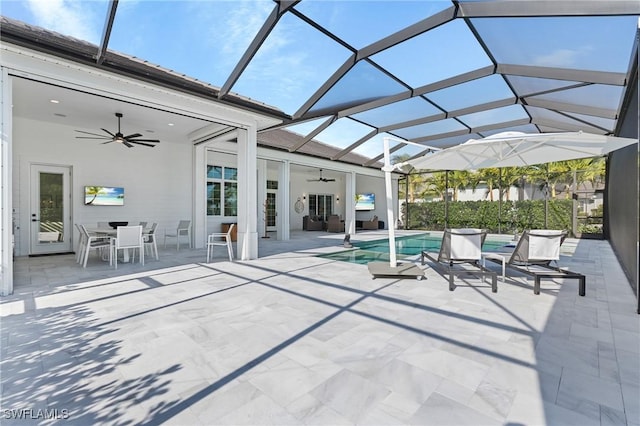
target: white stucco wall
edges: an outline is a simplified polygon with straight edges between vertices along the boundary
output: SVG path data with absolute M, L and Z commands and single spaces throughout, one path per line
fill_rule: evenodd
M 98 141 L 76 139 L 75 128 L 45 122 L 14 118 L 13 126 L 15 144 L 13 150 L 13 194 L 14 208 L 17 208 L 16 255 L 27 255 L 29 246 L 30 208 L 29 192 L 31 163 L 72 166 L 71 192 L 72 200 L 72 222 L 94 227 L 98 221 L 121 220 L 136 224 L 140 221 L 157 222 L 161 242 L 165 227 L 174 230 L 179 220 L 192 218 L 193 197 L 192 192 L 192 145 L 186 141 L 163 141 L 154 148 L 141 147 L 129 148 L 114 143 L 103 145 Z M 84 206 L 84 186 L 123 186 L 125 190 L 125 206 Z M 74 232 L 74 245 L 77 241 L 77 236 Z M 96 129 L 81 129 L 89 132 Z
M 385 222 L 385 229 L 388 225 L 387 220 L 387 209 L 385 188 L 384 177 L 358 176 L 356 182 L 356 193 L 375 193 L 375 209 L 370 211 L 356 211 L 356 220 L 369 220 L 376 216 L 381 220 Z M 394 188 L 394 199 L 397 199 L 397 184 L 394 183 L 391 188 Z M 394 214 L 397 219 L 397 209 Z

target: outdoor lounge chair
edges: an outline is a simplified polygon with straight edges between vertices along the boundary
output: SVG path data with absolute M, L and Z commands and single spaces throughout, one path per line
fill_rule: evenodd
M 363 221 L 362 224 L 362 229 L 367 230 L 378 230 L 379 228 L 379 222 L 378 217 L 376 214 L 371 220 Z
M 487 275 L 491 277 L 492 285 L 491 283 L 492 292 L 497 292 L 497 274 L 481 265 L 482 253 L 481 249 L 487 234 L 485 230 L 469 228 L 461 229 L 445 229 L 439 253 L 436 257 L 426 251 L 421 251 L 421 264 L 425 265 L 425 257 L 430 259 L 443 274 L 448 274 L 449 284 L 449 291 L 455 290 L 454 277 L 464 275 L 470 275 L 481 276 L 483 279 Z
M 525 230 L 519 240 L 513 252 L 504 254 L 496 253 L 486 253 L 485 258 L 494 262 L 521 272 L 534 278 L 534 294 L 540 294 L 540 281 L 544 278 L 571 278 L 579 280 L 579 295 L 584 296 L 586 292 L 586 279 L 584 275 L 561 268 L 557 265 L 560 254 L 560 247 L 567 235 L 566 231 L 556 230 Z M 553 261 L 557 266 L 551 266 Z
M 340 220 L 340 217 L 337 215 L 332 215 L 328 217 L 327 226 L 327 232 L 344 232 L 345 230 L 345 222 Z
M 325 222 L 320 217 L 314 216 L 305 216 L 303 219 L 303 229 L 309 231 L 320 231 L 324 230 L 325 226 Z

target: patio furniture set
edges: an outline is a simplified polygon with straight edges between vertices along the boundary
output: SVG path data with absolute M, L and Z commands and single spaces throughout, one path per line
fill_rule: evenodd
M 128 225 L 128 222 L 99 222 L 97 227 L 88 228 L 84 225 L 76 224 L 79 234 L 78 249 L 76 255 L 76 261 L 86 268 L 90 251 L 97 251 L 100 255 L 102 260 L 106 260 L 117 269 L 118 259 L 118 253 L 122 252 L 124 262 L 134 261 L 137 250 L 140 263 L 144 264 L 145 251 L 149 251 L 151 255 L 158 259 L 157 240 L 157 222 L 148 227 L 146 222 L 141 222 L 137 225 Z
M 557 262 L 560 258 L 560 247 L 567 235 L 566 231 L 556 230 L 524 230 L 513 250 L 502 252 L 482 252 L 482 246 L 487 234 L 486 230 L 471 228 L 462 229 L 445 229 L 440 249 L 437 254 L 426 251 L 421 251 L 421 264 L 425 266 L 427 258 L 431 261 L 435 269 L 444 276 L 448 275 L 449 287 L 450 292 L 455 289 L 454 278 L 469 275 L 479 276 L 483 278 L 490 276 L 492 292 L 497 292 L 497 273 L 486 267 L 486 260 L 502 265 L 502 282 L 505 282 L 507 268 L 534 277 L 534 294 L 540 294 L 541 279 L 578 279 L 578 294 L 584 297 L 586 293 L 586 279 L 584 275 L 558 266 Z
M 345 232 L 345 222 L 337 215 L 330 215 L 326 221 L 320 216 L 307 216 L 309 215 L 303 217 L 303 230 L 310 231 Z M 368 220 L 356 220 L 356 230 L 375 230 L 384 229 L 384 221 L 379 220 L 378 216 L 374 216 Z
M 147 249 L 158 261 L 157 236 L 157 223 L 153 223 L 151 227 L 147 227 L 147 222 L 141 222 L 137 225 L 128 225 L 128 222 L 99 222 L 97 227 L 88 228 L 84 225 L 76 224 L 80 236 L 76 256 L 76 262 L 86 268 L 90 252 L 97 251 L 103 261 L 107 261 L 117 269 L 118 261 L 118 254 L 122 252 L 122 261 L 134 263 L 137 252 L 140 264 L 144 265 L 145 253 Z M 212 233 L 207 236 L 207 263 L 212 259 L 214 246 L 226 246 L 230 262 L 234 258 L 232 242 L 236 233 L 236 224 L 231 224 L 226 227 L 226 232 Z M 164 237 L 164 248 L 167 244 L 167 240 L 176 239 L 176 249 L 179 250 L 185 236 L 191 248 L 191 220 L 180 220 L 175 230 L 165 230 Z

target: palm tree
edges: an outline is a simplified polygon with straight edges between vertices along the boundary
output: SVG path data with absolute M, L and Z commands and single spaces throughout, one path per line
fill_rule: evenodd
M 591 159 L 593 160 L 589 165 L 584 171 L 582 175 L 582 183 L 586 182 L 590 182 L 594 188 L 603 183 L 605 178 L 606 170 L 606 162 L 604 157 L 599 157 Z
M 429 196 L 436 195 L 440 197 L 444 200 L 445 199 L 446 185 L 446 181 L 445 172 L 437 172 L 429 174 L 425 178 L 425 188 L 422 192 L 421 196 L 423 197 Z
M 93 195 L 93 197 L 90 201 L 86 202 L 85 200 L 85 204 L 89 205 L 93 203 L 99 194 L 103 193 L 104 191 L 104 187 L 100 186 L 90 186 L 85 188 L 85 197 Z
M 488 194 L 490 201 L 494 201 L 493 194 L 493 189 L 498 186 L 499 172 L 499 168 L 486 168 L 479 171 L 480 180 L 485 182 L 488 188 Z
M 558 162 L 559 167 L 566 170 L 566 177 L 567 181 L 565 183 L 566 198 L 568 199 L 571 191 L 575 191 L 580 184 L 584 181 L 582 173 L 579 179 L 578 172 L 588 169 L 593 162 L 593 158 L 587 158 L 585 159 L 568 160 L 566 161 Z
M 556 198 L 556 186 L 564 180 L 566 176 L 566 167 L 557 162 L 549 163 L 539 165 L 529 166 L 525 168 L 528 181 L 535 184 L 539 189 L 544 191 L 546 187 L 549 192 L 550 197 L 554 199 Z
M 557 195 L 556 189 L 558 185 L 562 184 L 568 180 L 568 170 L 566 169 L 566 165 L 562 164 L 562 162 L 553 162 L 547 164 L 548 176 L 548 181 L 550 185 L 551 197 L 552 199 L 556 199 Z
M 427 184 L 428 174 L 423 172 L 419 173 L 413 173 L 409 175 L 409 196 L 410 202 L 415 202 L 415 195 L 419 194 L 424 191 Z
M 533 188 L 532 198 L 535 194 L 535 190 L 538 189 L 543 190 L 547 181 L 547 175 L 545 166 L 527 166 L 519 168 L 521 175 L 524 179 L 523 186 L 527 183 L 531 184 Z
M 466 171 L 460 171 L 456 170 L 449 173 L 449 187 L 453 188 L 454 192 L 453 197 L 453 201 L 458 201 L 459 192 L 462 190 L 465 190 L 470 183 L 470 172 Z
M 516 167 L 503 167 L 501 171 L 499 178 L 500 178 L 500 183 L 501 191 L 506 201 L 510 201 L 510 188 L 517 185 L 520 182 L 522 175 L 520 168 Z
M 402 163 L 410 159 L 410 155 L 406 153 L 403 154 L 399 154 L 391 156 L 390 161 L 391 164 L 395 164 Z

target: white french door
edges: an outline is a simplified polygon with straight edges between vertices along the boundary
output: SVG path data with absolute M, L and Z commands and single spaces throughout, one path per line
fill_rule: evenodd
M 72 234 L 70 212 L 70 189 L 71 171 L 70 167 L 62 166 L 31 164 L 30 200 L 30 255 L 34 255 L 67 252 L 72 251 Z
M 277 191 L 273 190 L 267 190 L 266 222 L 267 231 L 276 231 L 277 227 L 276 226 L 276 221 L 277 213 L 276 209 L 277 205 Z

